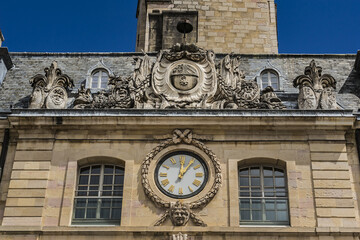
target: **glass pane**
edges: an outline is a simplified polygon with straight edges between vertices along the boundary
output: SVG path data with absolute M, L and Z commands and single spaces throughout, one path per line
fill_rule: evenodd
M 276 178 L 275 179 L 275 183 L 277 187 L 284 187 L 285 186 L 285 182 L 284 178 L 280 177 L 281 178 L 278 177 Z
M 273 200 L 266 200 L 265 206 L 266 210 L 275 210 L 275 201 Z
M 91 173 L 94 174 L 100 174 L 100 172 L 101 166 L 92 166 L 92 168 Z
M 265 177 L 264 180 L 264 186 L 271 187 L 273 186 L 273 178 L 271 177 L 272 178 L 269 177 Z
M 260 178 L 251 178 L 251 186 L 260 186 Z
M 122 205 L 122 200 L 120 199 L 113 199 L 113 203 L 112 207 L 121 207 Z
M 121 217 L 121 208 L 113 208 L 111 212 L 111 219 L 120 219 Z
M 99 73 L 95 73 L 92 77 L 92 86 L 90 87 L 94 88 L 98 88 Z
M 260 191 L 252 191 L 251 194 L 252 197 L 262 197 L 262 192 Z
M 97 201 L 99 200 L 95 199 L 88 199 L 88 202 L 87 207 L 97 207 Z
M 91 176 L 90 180 L 90 184 L 94 184 L 95 185 L 99 184 L 99 176 L 98 175 L 94 175 L 92 176 Z
M 110 207 L 111 205 L 111 199 L 102 199 L 101 207 Z
M 113 182 L 113 175 L 104 175 L 104 180 L 103 184 L 112 184 Z
M 262 220 L 262 212 L 260 211 L 252 211 L 252 220 L 255 220 L 253 221 L 258 220 L 256 221 Z
M 105 186 L 104 185 L 103 190 L 107 191 L 111 190 L 109 191 L 112 191 L 112 186 Z
M 249 186 L 249 178 L 247 177 L 241 177 L 240 180 L 240 186 Z
M 285 200 L 277 200 L 277 209 L 280 210 L 287 210 L 287 201 Z
M 264 167 L 263 172 L 265 177 L 266 176 L 272 176 L 273 175 L 273 171 L 271 167 Z
M 91 209 L 87 209 L 86 213 L 86 217 L 87 219 L 92 218 L 96 218 L 96 208 L 89 208 Z
M 271 221 L 276 221 L 276 216 L 275 211 L 266 211 L 266 220 Z
M 272 188 L 270 189 L 265 189 L 265 194 L 264 192 L 265 197 L 271 197 L 275 196 L 273 189 Z
M 102 208 L 100 212 L 100 218 L 109 219 L 110 217 L 110 208 Z
M 263 82 L 262 87 L 264 88 L 268 87 L 268 83 L 267 82 Z
M 276 83 L 272 83 L 271 86 L 272 86 L 274 90 L 278 90 L 278 86 L 277 81 Z
M 111 196 L 112 195 L 112 191 L 103 191 L 102 194 L 104 196 Z
M 249 173 L 248 168 L 244 169 L 241 169 L 240 171 L 240 175 L 244 176 L 245 175 L 249 175 Z
M 260 176 L 260 172 L 259 168 L 251 168 L 251 176 Z
M 121 186 L 114 186 L 114 190 L 120 191 L 118 190 L 122 191 L 123 187 Z
M 275 176 L 284 176 L 284 171 L 279 169 L 276 169 L 275 172 Z
M 277 188 L 276 191 L 276 196 L 279 197 L 286 197 L 287 194 L 286 193 L 285 189 L 281 189 Z
M 123 168 L 117 167 L 115 169 L 115 173 L 118 174 L 124 174 L 124 172 Z
M 243 209 L 250 209 L 250 200 L 248 199 L 241 199 L 240 202 L 240 208 Z
M 97 191 L 98 190 L 98 186 L 91 186 L 90 185 L 89 190 L 93 191 Z
M 82 185 L 87 185 L 88 183 L 89 176 L 87 175 L 81 175 L 79 179 L 79 184 Z
M 105 166 L 104 171 L 105 174 L 113 174 L 114 168 L 113 166 Z
M 262 203 L 260 199 L 253 199 L 252 202 L 252 209 L 255 210 L 261 210 L 262 208 Z
M 123 184 L 124 180 L 124 176 L 122 175 L 118 175 L 116 176 L 115 177 L 115 184 Z
M 114 191 L 113 196 L 122 196 L 123 194 L 123 192 L 121 191 Z
M 81 174 L 89 174 L 90 167 L 83 167 L 85 168 L 81 168 L 80 173 Z
M 75 212 L 75 217 L 76 219 L 79 218 L 81 219 L 85 217 L 85 209 L 81 208 L 82 209 L 76 209 Z
M 250 211 L 248 210 L 242 210 L 240 211 L 241 219 L 242 220 L 250 220 Z
M 288 221 L 288 216 L 287 211 L 277 211 L 277 221 Z
M 86 205 L 86 199 L 77 199 L 75 204 L 75 208 L 81 207 L 85 207 Z
M 98 196 L 98 191 L 89 191 L 89 196 Z
M 241 197 L 249 197 L 250 195 L 249 191 L 241 191 L 240 194 Z

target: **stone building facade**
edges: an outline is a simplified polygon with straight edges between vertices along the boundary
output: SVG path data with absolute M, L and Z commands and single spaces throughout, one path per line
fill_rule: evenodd
M 0 192 L 0 239 L 7 239 L 226 239 L 254 239 L 358 240 L 360 235 L 359 194 L 358 115 L 360 80 L 360 53 L 352 55 L 291 55 L 277 54 L 276 43 L 266 50 L 265 44 L 259 44 L 264 48 L 246 48 L 236 45 L 235 49 L 248 49 L 250 53 L 227 54 L 232 42 L 240 38 L 222 35 L 230 45 L 218 44 L 216 38 L 202 41 L 204 30 L 204 14 L 211 14 L 212 9 L 218 8 L 208 24 L 232 17 L 257 22 L 260 16 L 275 22 L 273 1 L 251 1 L 204 1 L 191 7 L 191 1 L 148 1 L 139 1 L 138 11 L 140 42 L 144 46 L 149 23 L 145 21 L 153 13 L 160 14 L 163 21 L 175 28 L 183 19 L 156 9 L 186 10 L 190 20 L 197 18 L 196 34 L 186 39 L 186 43 L 163 46 L 177 39 L 161 41 L 158 53 L 9 53 L 5 47 L 0 48 L 0 58 L 5 67 L 0 69 L 4 77 L 0 90 L 1 175 Z M 233 11 L 231 7 L 241 8 L 245 4 L 248 14 L 238 9 Z M 247 36 L 257 42 L 258 33 Z M 269 28 L 265 32 L 271 36 L 276 30 Z M 254 13 L 264 11 L 268 17 Z M 273 9 L 269 16 L 265 9 Z M 221 46 L 214 52 L 209 49 Z M 197 47 L 190 39 L 196 39 Z

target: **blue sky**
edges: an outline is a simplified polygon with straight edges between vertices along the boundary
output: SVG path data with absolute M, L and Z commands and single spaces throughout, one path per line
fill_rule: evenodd
M 136 30 L 136 20 L 135 16 L 137 0 L 104 0 L 100 1 L 66 0 L 55 2 L 40 0 L 7 0 L 0 3 L 0 26 L 5 38 L 4 46 L 8 47 L 10 52 L 133 52 L 135 48 Z M 360 47 L 360 0 L 276 0 L 278 13 L 279 53 L 355 53 Z

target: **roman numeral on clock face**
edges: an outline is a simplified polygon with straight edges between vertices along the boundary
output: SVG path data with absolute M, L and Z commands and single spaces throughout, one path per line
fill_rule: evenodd
M 172 185 L 171 185 L 168 190 L 169 192 L 173 192 L 175 187 Z
M 176 160 L 174 158 L 170 158 L 170 161 L 173 163 L 171 164 L 176 164 Z
M 193 182 L 193 186 L 194 185 L 197 187 L 202 183 L 198 180 L 196 178 Z
M 196 173 L 195 176 L 198 177 L 203 177 L 203 173 L 199 172 L 200 173 Z
M 167 177 L 167 173 L 160 173 L 160 177 Z
M 165 186 L 169 184 L 169 180 L 167 179 L 163 180 L 161 182 L 163 186 Z

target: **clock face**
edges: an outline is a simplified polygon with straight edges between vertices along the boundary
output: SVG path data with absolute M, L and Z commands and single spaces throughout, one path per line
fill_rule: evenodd
M 161 159 L 156 167 L 155 174 L 155 181 L 158 188 L 166 195 L 173 198 L 182 199 L 191 197 L 199 193 L 205 186 L 207 182 L 208 176 L 208 170 L 206 165 L 203 159 L 197 155 L 193 153 L 185 151 L 177 151 L 167 155 Z

